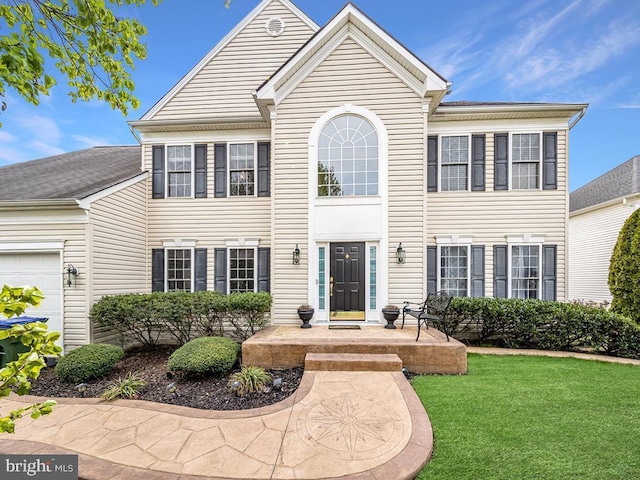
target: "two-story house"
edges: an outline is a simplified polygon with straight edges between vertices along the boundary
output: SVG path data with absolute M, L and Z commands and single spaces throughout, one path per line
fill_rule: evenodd
M 71 263 L 82 268 L 76 284 L 62 287 L 64 329 L 87 332 L 66 343 L 73 345 L 100 339 L 86 322 L 87 310 L 104 293 L 210 289 L 225 292 L 269 290 L 273 295 L 272 321 L 276 324 L 298 324 L 296 307 L 307 302 L 315 307 L 315 323 L 355 321 L 380 325 L 383 305 L 423 299 L 430 291 L 445 290 L 455 295 L 537 298 L 565 301 L 567 285 L 566 253 L 568 208 L 567 176 L 569 131 L 587 107 L 581 104 L 445 102 L 451 84 L 352 4 L 348 4 L 321 28 L 288 0 L 264 0 L 139 120 L 129 122 L 140 140 L 141 171 L 89 201 L 78 199 L 85 235 L 74 247 L 56 232 L 59 271 Z M 0 233 L 0 260 L 20 254 L 20 243 L 32 242 L 33 229 L 16 228 L 9 241 Z M 109 215 L 98 207 L 105 202 L 124 214 Z M 68 296 L 83 298 L 82 308 L 72 309 Z M 0 220 L 8 200 L 0 194 Z M 103 229 L 91 226 L 96 219 Z

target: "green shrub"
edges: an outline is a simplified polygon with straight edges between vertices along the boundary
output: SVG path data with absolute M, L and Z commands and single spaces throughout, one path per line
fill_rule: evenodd
M 172 353 L 168 361 L 168 370 L 196 374 L 212 374 L 225 375 L 230 371 L 236 362 L 239 349 L 239 345 L 234 341 L 228 338 L 220 337 L 202 337 L 190 341 Z
M 627 318 L 604 309 L 576 304 L 535 300 L 456 297 L 452 301 L 447 319 L 447 324 L 450 334 L 480 344 L 489 343 L 510 348 L 532 348 L 550 350 L 589 350 L 629 358 L 640 358 L 640 326 Z
M 79 383 L 101 378 L 108 374 L 118 360 L 124 357 L 124 353 L 123 349 L 117 346 L 108 344 L 88 344 L 71 351 L 59 359 L 55 368 L 55 372 L 59 379 L 64 382 Z
M 139 378 L 135 373 L 130 372 L 123 378 L 119 378 L 110 384 L 109 386 L 101 396 L 102 401 L 111 401 L 118 398 L 136 398 L 139 392 L 145 385 L 145 381 Z
M 244 366 L 241 371 L 235 373 L 231 376 L 228 384 L 230 388 L 232 388 L 238 396 L 245 396 L 264 389 L 272 382 L 272 378 L 262 367 L 250 366 Z
M 611 259 L 608 280 L 609 288 L 613 297 L 611 307 L 612 311 L 626 316 L 640 323 L 640 208 L 628 217 L 620 232 Z

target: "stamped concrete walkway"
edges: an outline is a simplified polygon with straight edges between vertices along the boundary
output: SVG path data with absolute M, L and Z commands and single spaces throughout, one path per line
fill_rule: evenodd
M 283 402 L 265 408 L 241 411 L 207 411 L 140 401 L 119 401 L 102 403 L 94 399 L 60 399 L 52 414 L 34 421 L 29 418 L 20 420 L 15 434 L 0 437 L 0 452 L 7 453 L 79 454 L 79 478 L 94 479 L 253 479 L 340 479 L 369 480 L 413 479 L 430 457 L 433 443 L 432 429 L 427 414 L 412 388 L 398 368 L 400 358 L 396 357 L 388 371 L 320 371 L 332 368 L 332 363 L 316 359 L 315 366 L 307 365 L 301 385 L 295 394 Z M 14 396 L 3 402 L 3 411 L 41 399 Z M 367 368 L 366 356 L 356 355 L 350 359 Z

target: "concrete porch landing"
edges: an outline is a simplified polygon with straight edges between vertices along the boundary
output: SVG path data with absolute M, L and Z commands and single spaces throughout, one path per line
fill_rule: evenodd
M 418 342 L 414 341 L 418 332 L 416 326 L 407 326 L 403 329 L 385 329 L 382 325 L 370 326 L 362 326 L 360 330 L 330 330 L 327 325 L 315 325 L 309 329 L 302 329 L 297 326 L 270 326 L 257 333 L 243 343 L 242 359 L 243 365 L 252 365 L 270 368 L 287 368 L 304 366 L 306 353 L 357 354 L 397 354 L 406 368 L 412 373 L 464 374 L 467 370 L 466 346 L 452 338 L 448 343 L 444 334 L 435 328 L 423 329 Z

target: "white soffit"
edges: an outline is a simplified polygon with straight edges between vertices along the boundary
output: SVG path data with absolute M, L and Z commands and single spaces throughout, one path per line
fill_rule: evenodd
M 160 110 L 225 47 L 270 4 L 277 1 L 290 10 L 296 15 L 315 32 L 320 28 L 316 23 L 289 0 L 263 0 L 239 23 L 204 57 L 168 92 L 149 110 L 140 118 L 140 121 L 151 120 L 156 113 Z
M 421 96 L 426 96 L 427 89 L 445 92 L 448 87 L 448 82 L 427 66 L 413 54 L 351 4 L 348 4 L 277 72 L 269 81 L 259 88 L 256 97 L 258 101 L 281 99 L 284 95 L 280 91 L 288 93 L 312 72 L 314 68 L 347 38 L 352 38 L 406 83 Z

